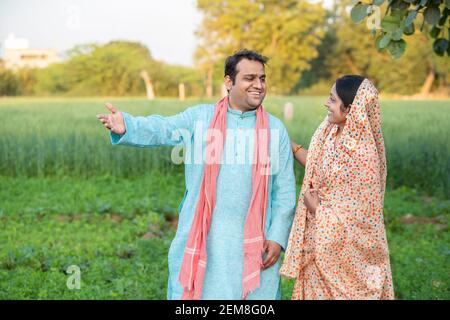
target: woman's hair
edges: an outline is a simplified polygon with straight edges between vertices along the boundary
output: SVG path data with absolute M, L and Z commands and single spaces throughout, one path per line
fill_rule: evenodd
M 365 78 L 361 76 L 357 75 L 346 75 L 341 77 L 336 80 L 336 91 L 340 99 L 342 100 L 344 109 L 347 109 L 353 101 L 355 97 L 359 87 Z

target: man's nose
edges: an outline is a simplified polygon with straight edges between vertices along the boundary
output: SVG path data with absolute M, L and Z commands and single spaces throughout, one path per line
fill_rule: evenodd
M 253 83 L 253 85 L 255 88 L 262 89 L 263 85 L 261 79 L 256 79 Z

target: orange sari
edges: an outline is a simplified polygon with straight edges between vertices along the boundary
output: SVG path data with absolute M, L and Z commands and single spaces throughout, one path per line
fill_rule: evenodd
M 360 86 L 347 116 L 347 120 L 339 140 L 335 147 L 336 124 L 331 124 L 325 119 L 313 135 L 307 157 L 306 169 L 295 217 L 283 263 L 280 270 L 281 275 L 296 279 L 292 299 L 394 299 L 388 248 L 383 217 L 383 207 L 386 178 L 386 164 L 384 143 L 381 127 L 381 117 L 377 90 L 369 80 L 365 79 Z M 309 212 L 303 202 L 304 195 L 311 183 L 318 191 L 320 203 L 314 215 Z

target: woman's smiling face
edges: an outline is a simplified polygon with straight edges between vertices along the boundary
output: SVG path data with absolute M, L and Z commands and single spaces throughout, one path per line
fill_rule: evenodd
M 327 108 L 328 112 L 328 122 L 340 125 L 344 125 L 346 120 L 346 116 L 348 112 L 348 110 L 344 111 L 341 110 L 344 108 L 342 100 L 339 97 L 336 90 L 336 85 L 335 83 L 331 89 L 329 96 L 324 106 Z

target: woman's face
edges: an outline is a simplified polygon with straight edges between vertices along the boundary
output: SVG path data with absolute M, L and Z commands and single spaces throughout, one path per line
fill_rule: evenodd
M 343 112 L 341 109 L 343 107 L 343 103 L 341 99 L 339 97 L 336 91 L 336 84 L 334 84 L 331 90 L 328 98 L 324 106 L 327 108 L 328 112 L 328 121 L 331 123 L 343 125 L 345 124 L 346 118 L 348 111 Z

